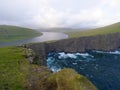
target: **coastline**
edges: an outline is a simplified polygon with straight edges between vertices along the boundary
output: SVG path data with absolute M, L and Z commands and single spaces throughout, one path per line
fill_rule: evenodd
M 101 35 L 94 36 L 82 37 L 78 38 L 66 39 L 53 42 L 49 42 L 49 43 L 46 42 L 40 43 L 26 44 L 25 47 L 30 48 L 35 52 L 39 59 L 42 65 L 46 65 L 46 57 L 49 52 L 65 52 L 70 53 L 81 52 L 85 52 L 87 50 L 94 50 L 107 51 L 111 51 L 119 48 L 120 46 L 120 33 L 111 33 L 113 34 Z

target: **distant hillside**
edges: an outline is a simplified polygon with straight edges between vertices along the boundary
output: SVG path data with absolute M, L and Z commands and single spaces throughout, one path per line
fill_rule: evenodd
M 93 29 L 87 30 L 77 31 L 73 32 L 75 31 L 69 32 L 66 33 L 68 34 L 70 38 L 80 37 L 87 36 L 92 36 L 106 34 L 115 33 L 120 32 L 120 23 L 115 23 L 117 24 L 112 24 L 112 25 L 100 28 Z
M 14 41 L 27 39 L 31 38 L 41 35 L 43 35 L 39 32 L 31 29 L 20 27 L 14 26 L 0 25 L 0 42 L 9 42 Z

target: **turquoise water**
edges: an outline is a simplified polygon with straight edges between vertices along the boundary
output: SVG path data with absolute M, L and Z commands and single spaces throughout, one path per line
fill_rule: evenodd
M 70 68 L 74 69 L 79 73 L 85 76 L 100 90 L 120 90 L 120 50 L 116 50 L 112 52 L 95 51 L 93 50 L 91 51 L 87 51 L 84 53 L 66 53 L 62 52 L 56 53 L 52 52 L 48 54 L 47 59 L 47 65 L 53 72 L 57 72 L 64 68 Z

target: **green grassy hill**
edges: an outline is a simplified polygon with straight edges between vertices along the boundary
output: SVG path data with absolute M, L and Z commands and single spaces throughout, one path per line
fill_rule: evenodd
M 27 58 L 28 56 L 31 52 L 24 48 L 16 47 L 3 47 L 5 48 L 0 48 L 0 90 L 97 90 L 95 86 L 88 80 L 84 76 L 80 75 L 73 70 L 71 69 L 65 69 L 59 72 L 54 74 L 47 68 L 46 67 L 33 64 L 30 64 Z
M 120 32 L 120 23 L 115 23 L 117 24 L 113 24 L 109 26 L 99 28 L 88 30 L 78 31 L 74 32 L 74 31 L 66 33 L 67 34 L 69 35 L 69 38 L 73 38 L 87 36 L 91 36 L 100 35 L 107 34 Z
M 90 81 L 89 82 L 87 78 L 79 74 L 73 70 L 71 69 L 63 69 L 63 70 L 50 76 L 47 81 L 48 83 L 47 84 L 49 88 L 46 90 L 97 90 L 97 89 Z M 50 89 L 48 89 L 52 86 L 55 86 L 53 87 Z
M 27 39 L 31 38 L 41 35 L 43 35 L 39 32 L 31 29 L 20 27 L 14 26 L 0 25 L 0 42 L 9 42 L 14 41 Z

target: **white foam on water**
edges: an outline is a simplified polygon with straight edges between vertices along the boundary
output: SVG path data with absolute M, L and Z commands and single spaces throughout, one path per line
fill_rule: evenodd
M 120 51 L 116 51 L 112 52 L 108 52 L 111 54 L 116 54 L 120 55 Z
M 61 53 L 57 53 L 59 54 L 58 58 L 61 59 L 65 59 L 69 57 L 63 52 Z
M 76 59 L 78 57 L 74 54 L 69 53 L 66 55 L 70 58 L 72 58 Z
M 75 58 L 73 59 L 77 58 L 76 54 L 67 53 L 67 54 L 63 52 L 61 53 L 59 53 L 59 57 L 57 58 L 61 59 L 65 59 L 69 57 L 70 58 Z
M 106 51 L 93 51 L 97 53 L 110 54 L 120 54 L 120 51 L 116 50 L 117 51 L 104 52 Z
M 86 56 L 90 56 L 89 55 L 88 53 L 76 53 L 76 55 Z
M 77 53 L 75 54 L 83 57 L 83 58 L 87 58 L 89 56 L 93 58 L 94 56 L 91 55 L 87 53 Z
M 72 53 L 74 54 L 70 53 L 67 53 L 67 54 L 63 52 L 61 53 L 57 53 L 59 54 L 58 58 L 61 59 L 71 58 L 76 59 L 78 57 L 76 56 L 81 56 L 85 58 L 88 56 L 94 57 L 93 56 L 88 54 L 89 53 Z
M 50 67 L 50 69 L 55 73 L 62 70 L 60 69 L 62 68 L 55 66 Z
M 65 59 L 70 58 L 74 60 L 75 59 L 76 61 L 75 61 L 72 62 L 73 65 L 77 65 L 79 63 L 75 62 L 77 61 L 81 61 L 82 62 L 83 61 L 88 62 L 92 60 L 92 61 L 96 59 L 93 58 L 95 57 L 88 53 L 69 53 L 61 52 L 59 53 L 58 54 L 58 58 L 63 61 L 61 62 L 64 63 L 67 67 L 68 65 L 68 64 Z M 61 70 L 62 69 L 59 65 L 55 64 L 55 58 L 53 57 L 49 57 L 47 60 L 47 65 L 53 72 L 57 72 Z M 118 50 L 109 52 L 99 51 L 92 51 L 96 53 L 107 54 L 111 54 L 120 55 L 120 51 Z M 85 58 L 83 59 L 79 58 L 81 59 L 76 60 L 80 55 L 81 57 Z M 94 68 L 97 70 L 98 70 L 98 66 L 97 64 Z M 82 67 L 80 67 L 80 69 L 85 69 Z

